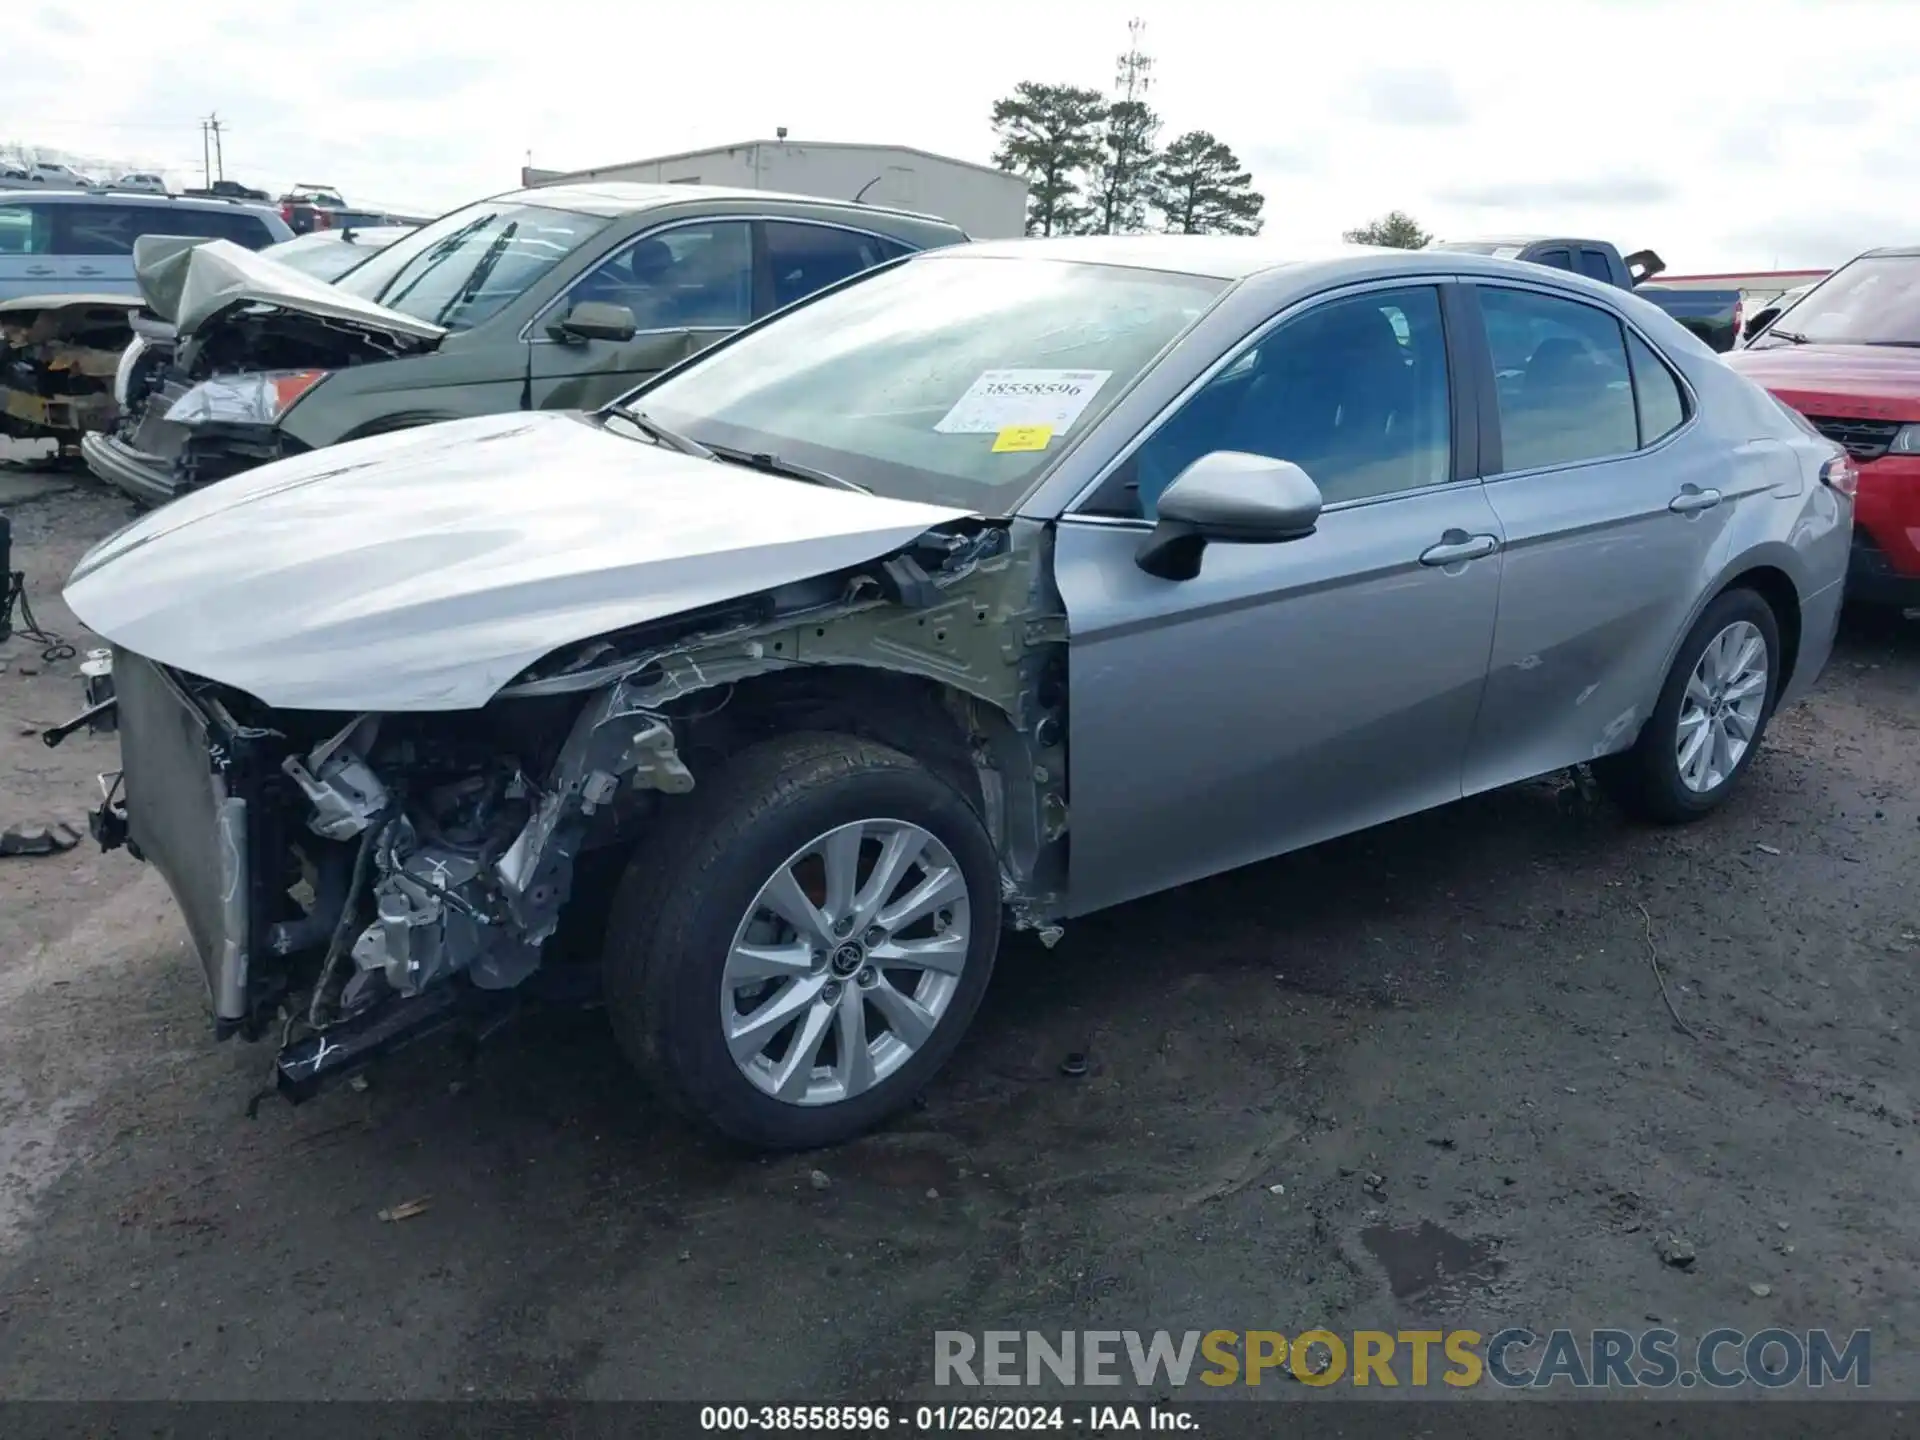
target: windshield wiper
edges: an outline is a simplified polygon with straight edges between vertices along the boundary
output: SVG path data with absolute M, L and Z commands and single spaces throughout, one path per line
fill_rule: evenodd
M 435 317 L 435 323 L 445 326 L 454 311 L 476 299 L 518 229 L 518 220 L 507 224 L 476 263 L 464 285 L 452 296 Z
M 644 413 L 617 403 L 605 406 L 603 412 L 627 421 L 655 441 L 683 454 L 703 459 L 719 459 L 715 451 L 695 440 L 652 419 Z
M 1773 328 L 1769 328 L 1756 338 L 1767 339 L 1777 338 L 1796 345 L 1810 343 L 1807 336 L 1800 333 Z
M 767 452 L 747 452 L 729 448 L 711 447 L 711 453 L 718 458 L 734 463 L 745 465 L 765 473 L 801 480 L 813 484 L 865 494 L 874 493 L 869 487 L 833 473 L 785 460 L 775 454 Z

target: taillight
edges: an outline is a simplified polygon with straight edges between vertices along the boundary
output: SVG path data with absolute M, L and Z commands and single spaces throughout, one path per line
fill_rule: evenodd
M 290 204 L 283 204 L 281 208 L 281 215 L 284 221 L 290 225 L 294 217 L 294 206 Z
M 1820 471 L 1821 482 L 1842 495 L 1852 497 L 1857 493 L 1858 479 L 1858 470 L 1847 456 L 1841 454 L 1826 461 Z
M 1743 336 L 1745 324 L 1744 309 L 1744 297 L 1736 300 L 1733 311 L 1733 336 L 1736 346 Z

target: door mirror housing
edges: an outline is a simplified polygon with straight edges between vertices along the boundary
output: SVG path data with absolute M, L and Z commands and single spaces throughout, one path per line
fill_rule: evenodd
M 589 301 L 576 304 L 561 318 L 549 326 L 550 335 L 564 343 L 597 340 L 624 342 L 632 339 L 637 331 L 636 317 L 628 306 L 610 303 Z
M 1239 451 L 1214 451 L 1195 459 L 1169 484 L 1158 500 L 1156 525 L 1136 554 L 1136 563 L 1147 573 L 1169 580 L 1189 580 L 1199 573 L 1202 552 L 1208 542 L 1267 544 L 1301 539 L 1313 533 L 1324 504 L 1320 489 L 1302 468 L 1289 461 Z
M 1777 318 L 1781 312 L 1781 307 L 1777 305 L 1769 305 L 1761 308 L 1748 317 L 1743 327 L 1740 339 L 1744 341 L 1753 339 Z

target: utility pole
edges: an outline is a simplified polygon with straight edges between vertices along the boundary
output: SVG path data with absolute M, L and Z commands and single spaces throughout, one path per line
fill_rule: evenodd
M 1145 26 L 1144 20 L 1136 18 L 1129 22 L 1129 50 L 1119 58 L 1116 85 L 1121 100 L 1127 102 L 1143 101 L 1151 83 L 1150 72 L 1154 62 L 1142 51 L 1141 42 Z
M 209 123 L 212 133 L 214 151 L 215 175 L 217 179 L 224 180 L 224 167 L 221 140 L 221 123 L 216 112 L 209 117 Z
M 208 121 L 204 119 L 200 122 L 203 144 L 203 189 L 211 187 L 211 162 L 210 155 Z

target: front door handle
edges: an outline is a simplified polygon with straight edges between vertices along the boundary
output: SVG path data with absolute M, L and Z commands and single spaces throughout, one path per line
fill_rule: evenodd
M 103 273 L 99 267 L 87 266 L 80 266 L 75 269 L 77 274 L 83 276 L 91 276 Z
M 1669 509 L 1678 514 L 1692 514 L 1709 509 L 1719 504 L 1723 497 L 1718 489 L 1700 489 L 1689 484 L 1670 502 Z
M 1499 538 L 1489 534 L 1470 535 L 1458 530 L 1449 530 L 1438 543 L 1425 550 L 1419 557 L 1421 563 L 1430 566 L 1444 566 L 1491 556 L 1499 547 Z
M 30 266 L 25 269 L 26 274 L 32 276 L 41 276 L 52 275 L 54 272 L 52 267 L 48 266 Z

